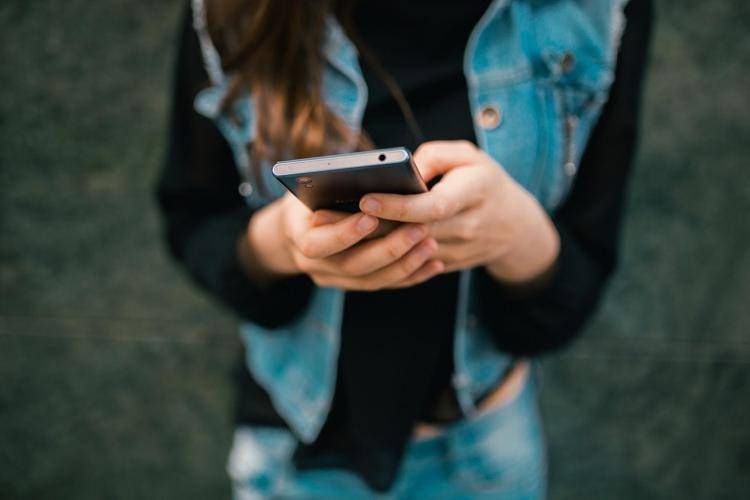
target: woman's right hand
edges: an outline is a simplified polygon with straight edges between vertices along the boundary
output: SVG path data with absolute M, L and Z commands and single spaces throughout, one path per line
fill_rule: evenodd
M 329 211 L 312 212 L 288 192 L 284 197 L 271 203 L 252 217 L 244 243 L 256 262 L 250 263 L 240 254 L 246 268 L 261 267 L 269 279 L 302 273 L 308 274 L 317 285 L 344 289 L 373 291 L 378 289 L 408 287 L 427 280 L 444 270 L 444 263 L 430 258 L 437 252 L 437 242 L 427 234 L 427 228 L 422 224 L 403 224 L 382 237 L 366 240 L 378 227 L 379 219 L 362 213 L 348 214 Z

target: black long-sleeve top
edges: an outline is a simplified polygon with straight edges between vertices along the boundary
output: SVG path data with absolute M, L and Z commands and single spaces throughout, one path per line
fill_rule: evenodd
M 518 356 L 534 356 L 563 346 L 575 336 L 595 307 L 607 280 L 615 266 L 626 182 L 635 148 L 641 85 L 650 31 L 651 7 L 650 0 L 633 0 L 626 9 L 627 25 L 621 45 L 614 85 L 584 154 L 572 189 L 564 204 L 552 215 L 561 240 L 560 254 L 543 287 L 523 292 L 500 284 L 483 271 L 477 273 L 479 317 L 492 330 L 497 348 Z M 331 463 L 320 455 L 355 453 L 348 460 L 373 486 L 382 489 L 389 485 L 409 431 L 417 418 L 429 419 L 434 416 L 434 400 L 447 387 L 452 366 L 451 345 L 457 283 L 455 272 L 407 290 L 346 294 L 338 381 L 331 415 L 316 444 L 298 450 L 298 462 Z M 157 191 L 170 251 L 184 266 L 195 281 L 241 317 L 272 328 L 294 319 L 306 306 L 314 285 L 306 275 L 285 279 L 263 289 L 245 275 L 236 256 L 237 241 L 252 215 L 238 191 L 239 179 L 229 147 L 212 122 L 193 111 L 193 98 L 208 82 L 196 36 L 187 15 L 183 25 L 176 68 L 168 152 Z M 374 52 L 404 90 L 427 139 L 475 139 L 460 60 L 469 32 L 486 6 L 484 1 L 457 11 L 452 3 L 430 2 L 432 24 L 409 23 L 409 16 L 419 16 L 426 7 L 420 2 L 362 2 L 353 20 L 363 42 Z M 378 146 L 418 146 L 390 95 L 370 67 L 362 66 L 371 93 L 362 125 Z M 283 425 L 266 395 L 243 368 L 238 369 L 238 421 L 258 425 Z M 453 29 L 443 31 L 441 52 L 415 61 L 393 47 L 400 34 L 422 40 L 441 23 Z M 347 430 L 347 420 L 364 419 L 375 428 L 371 434 L 385 445 L 385 465 L 378 471 L 372 456 L 361 449 L 374 444 L 368 440 L 352 453 L 352 442 L 363 437 Z M 414 375 L 413 385 L 405 387 L 382 370 L 370 370 L 372 361 L 400 364 Z M 394 412 L 372 411 L 371 398 L 390 394 L 410 406 Z M 402 30 L 390 21 L 388 37 L 380 36 L 381 20 L 391 20 L 394 7 L 398 9 Z M 409 343 L 383 340 L 383 331 L 396 340 L 408 333 Z M 412 49 L 429 51 L 430 43 Z

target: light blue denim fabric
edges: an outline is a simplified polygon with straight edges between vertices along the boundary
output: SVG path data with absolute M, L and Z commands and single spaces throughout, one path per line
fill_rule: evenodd
M 333 468 L 297 471 L 290 463 L 295 441 L 289 430 L 242 427 L 237 429 L 227 469 L 233 482 L 233 497 L 237 500 L 265 499 L 348 500 L 402 499 L 499 500 L 537 500 L 546 497 L 546 453 L 535 396 L 534 383 L 529 379 L 519 394 L 505 405 L 490 409 L 447 428 L 442 435 L 412 441 L 407 448 L 397 479 L 390 490 L 381 494 L 374 493 L 356 474 L 346 470 Z
M 473 116 L 480 117 L 487 108 L 498 112 L 499 124 L 475 119 L 477 143 L 550 211 L 563 201 L 571 185 L 580 156 L 609 91 L 623 22 L 623 0 L 494 0 L 473 31 L 465 49 L 464 66 Z M 317 287 L 307 310 L 294 322 L 272 330 L 249 322 L 241 325 L 240 334 L 247 348 L 247 368 L 268 392 L 275 407 L 299 439 L 309 443 L 316 438 L 326 418 L 334 391 L 344 294 L 343 290 Z M 260 189 L 252 189 L 247 149 L 255 134 L 252 96 L 245 94 L 234 102 L 232 120 L 220 112 L 220 104 L 226 91 L 228 76 L 223 74 L 218 57 L 206 33 L 201 0 L 194 0 L 195 23 L 212 85 L 197 96 L 194 109 L 214 120 L 229 143 L 245 182 L 242 191 L 251 207 L 263 206 L 284 193 L 282 186 L 271 177 L 270 168 L 262 169 L 268 196 L 262 196 Z M 461 273 L 455 333 L 453 382 L 463 414 L 469 418 L 475 412 L 474 401 L 498 381 L 512 359 L 492 346 L 491 334 L 476 318 L 471 269 Z M 327 61 L 323 81 L 324 100 L 354 129 L 360 128 L 368 92 L 358 62 L 357 52 L 336 21 L 329 19 L 324 49 Z

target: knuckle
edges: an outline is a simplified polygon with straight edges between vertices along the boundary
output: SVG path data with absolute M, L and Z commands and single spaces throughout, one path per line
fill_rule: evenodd
M 451 200 L 444 196 L 435 199 L 432 209 L 432 214 L 434 218 L 438 219 L 442 219 L 448 216 L 452 213 L 453 207 L 456 204 Z
M 438 219 L 442 219 L 446 211 L 445 203 L 443 199 L 436 199 L 432 207 L 432 214 L 433 218 Z
M 391 262 L 397 259 L 403 254 L 402 249 L 402 243 L 398 242 L 394 242 L 387 245 L 386 244 L 385 251 L 386 256 Z
M 403 260 L 401 264 L 401 271 L 404 277 L 408 276 L 418 269 L 424 261 L 426 259 L 421 254 L 417 254 L 409 258 Z
M 473 238 L 479 237 L 481 234 L 483 229 L 479 219 L 475 218 L 470 221 L 469 227 L 470 226 L 471 227 L 472 235 Z
M 414 285 L 423 282 L 428 276 L 427 272 L 422 271 L 418 271 L 410 280 L 410 284 Z
M 303 237 L 297 244 L 297 248 L 302 255 L 309 258 L 315 258 L 317 249 L 315 243 L 309 238 Z
M 458 235 L 461 240 L 469 240 L 473 239 L 474 235 L 472 228 L 467 225 L 461 225 L 458 230 Z
M 361 263 L 354 259 L 347 259 L 342 261 L 340 265 L 340 270 L 345 274 L 351 276 L 358 276 L 364 273 Z
M 445 253 L 441 253 L 439 258 L 443 263 L 446 267 L 456 262 L 456 256 L 454 252 L 447 252 Z
M 335 232 L 334 235 L 334 239 L 336 243 L 339 247 L 345 247 L 349 246 L 350 240 L 350 239 L 346 233 L 342 232 Z
M 471 220 L 466 221 L 460 225 L 459 235 L 461 239 L 467 240 L 471 240 L 475 239 L 478 235 L 478 224 L 475 220 L 471 219 Z
M 395 209 L 395 214 L 397 219 L 401 220 L 405 218 L 409 212 L 407 203 L 403 200 L 399 200 L 396 204 Z
M 354 265 L 352 264 L 350 260 L 347 259 L 339 263 L 339 269 L 343 274 L 348 275 L 354 275 L 355 273 Z
M 456 200 L 452 199 L 448 199 L 446 203 L 447 207 L 446 209 L 447 211 L 446 216 L 451 216 L 456 214 L 459 210 L 459 202 Z

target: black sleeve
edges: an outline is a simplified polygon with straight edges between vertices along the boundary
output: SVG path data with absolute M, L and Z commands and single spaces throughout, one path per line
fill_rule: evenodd
M 172 110 L 169 125 L 170 130 L 167 153 L 157 188 L 157 198 L 164 220 L 165 235 L 171 254 L 182 264 L 197 283 L 242 317 L 268 327 L 279 326 L 294 319 L 306 307 L 313 289 L 312 281 L 304 275 L 278 281 L 269 287 L 261 287 L 253 283 L 241 268 L 236 251 L 238 239 L 244 232 L 252 213 L 237 190 L 240 181 L 230 148 L 214 124 L 194 111 L 193 102 L 196 95 L 208 82 L 197 35 L 191 26 L 192 14 L 188 8 L 182 24 L 174 78 Z
M 497 346 L 502 350 L 520 355 L 533 355 L 561 347 L 578 333 L 597 305 L 607 280 L 615 269 L 626 183 L 636 146 L 641 88 L 646 63 L 652 23 L 652 6 L 650 0 L 631 0 L 625 11 L 627 25 L 621 41 L 614 82 L 607 102 L 589 140 L 571 193 L 563 205 L 552 217 L 560 235 L 561 245 L 560 253 L 551 275 L 543 287 L 530 294 L 520 294 L 515 290 L 503 286 L 482 269 L 477 274 L 478 314 L 480 319 L 492 329 Z

